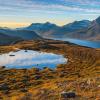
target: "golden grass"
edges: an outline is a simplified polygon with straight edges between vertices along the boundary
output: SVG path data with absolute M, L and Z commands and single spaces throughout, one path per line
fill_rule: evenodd
M 7 100 L 62 100 L 61 96 L 60 98 L 60 93 L 63 91 L 73 91 L 77 94 L 77 98 L 74 100 L 99 100 L 100 96 L 100 57 L 100 51 L 99 49 L 95 49 L 83 47 L 72 44 L 65 42 L 50 40 L 44 40 L 39 41 L 24 41 L 11 46 L 1 46 L 0 49 L 0 53 L 5 53 L 16 50 L 16 48 L 22 49 L 39 50 L 37 51 L 51 52 L 64 55 L 64 57 L 68 58 L 68 63 L 59 65 L 57 67 L 55 70 L 51 70 L 47 68 L 43 70 L 39 70 L 35 68 L 29 69 L 0 69 L 0 85 L 6 83 L 6 89 L 0 89 L 0 99 Z

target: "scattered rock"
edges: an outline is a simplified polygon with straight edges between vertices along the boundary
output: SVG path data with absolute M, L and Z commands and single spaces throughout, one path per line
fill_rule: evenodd
M 28 92 L 27 89 L 23 88 L 19 90 L 22 92 Z
M 39 75 L 37 75 L 33 77 L 35 78 L 33 79 L 37 80 L 41 78 L 41 76 Z
M 64 90 L 61 94 L 61 98 L 75 98 L 76 96 L 77 95 L 73 92 L 64 92 Z
M 9 86 L 5 83 L 4 83 L 0 85 L 0 90 L 8 90 L 9 88 Z

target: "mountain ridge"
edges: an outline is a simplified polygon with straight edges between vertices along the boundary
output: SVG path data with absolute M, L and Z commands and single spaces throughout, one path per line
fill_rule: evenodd
M 87 40 L 100 41 L 100 17 L 98 17 L 98 18 L 92 21 L 87 20 L 75 21 L 71 23 L 61 26 L 59 26 L 55 24 L 49 22 L 43 23 L 33 23 L 30 25 L 26 27 L 13 29 L 10 29 L 6 27 L 7 28 L 0 28 L 0 32 L 5 34 L 8 35 L 16 37 L 19 37 L 26 40 L 36 39 L 47 38 L 67 38 L 80 39 Z
M 24 30 L 20 29 L 22 30 L 12 29 L 6 28 L 8 29 L 2 28 L 0 28 L 0 32 L 3 34 L 10 36 L 18 37 L 24 39 L 24 40 L 37 39 L 41 39 L 41 38 L 36 32 L 27 30 Z
M 81 21 L 75 21 L 71 23 L 61 26 L 57 26 L 56 24 L 53 24 L 49 22 L 43 23 L 33 23 L 29 26 L 24 29 L 27 30 L 31 30 L 32 32 L 32 30 L 38 33 L 40 36 L 49 38 L 50 37 L 57 37 L 58 35 L 58 39 L 60 36 L 60 38 L 64 37 L 61 35 L 64 35 L 70 32 L 73 32 L 78 30 L 81 29 L 88 27 L 89 24 L 90 26 L 91 21 L 87 20 L 83 20 Z
M 48 23 L 50 22 L 44 23 L 39 23 L 37 24 L 33 23 L 29 26 L 26 28 L 24 29 L 32 30 L 36 32 L 41 36 L 47 38 L 71 38 L 88 40 L 99 41 L 100 39 L 100 17 L 98 17 L 98 18 L 92 21 L 87 20 L 75 21 L 71 23 L 61 26 L 62 27 L 55 25 L 57 24 Z
M 22 39 L 18 37 L 12 36 L 10 36 L 6 34 L 0 32 L 0 45 L 12 45 L 10 44 L 14 43 L 18 41 L 22 41 Z
M 88 27 L 78 31 L 73 34 L 83 34 L 83 38 L 87 38 L 90 40 L 96 40 L 100 41 L 100 17 L 96 18 L 98 19 L 93 20 L 89 26 Z M 85 32 L 86 35 L 84 35 Z M 87 36 L 88 37 L 86 37 L 86 36 Z

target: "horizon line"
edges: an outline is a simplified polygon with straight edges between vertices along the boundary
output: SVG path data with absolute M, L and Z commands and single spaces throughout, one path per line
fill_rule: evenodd
M 73 21 L 69 21 L 69 22 L 63 23 L 61 24 L 60 22 L 59 23 L 53 22 L 52 21 L 43 21 L 43 22 L 0 22 L 0 26 L 1 28 L 11 28 L 11 29 L 16 29 L 16 28 L 23 28 L 23 27 L 26 27 L 32 24 L 36 24 L 36 23 L 45 24 L 45 23 L 51 23 L 51 24 L 55 24 L 55 25 L 60 26 L 60 27 L 75 22 L 75 21 L 83 21 L 83 20 L 93 21 L 93 20 L 88 20 L 89 19 L 73 20 Z M 97 17 L 98 18 L 98 17 Z M 95 19 L 94 19 L 95 20 Z

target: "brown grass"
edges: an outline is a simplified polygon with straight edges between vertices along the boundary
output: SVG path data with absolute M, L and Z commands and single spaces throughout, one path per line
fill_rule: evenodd
M 8 100 L 62 100 L 60 96 L 60 93 L 63 91 L 74 91 L 77 95 L 77 97 L 73 100 L 99 100 L 100 98 L 100 57 L 100 51 L 99 49 L 95 49 L 83 47 L 68 43 L 69 42 L 65 42 L 50 40 L 42 40 L 40 41 L 24 41 L 11 46 L 1 46 L 0 49 L 0 53 L 5 53 L 16 50 L 16 48 L 22 49 L 39 50 L 37 51 L 52 52 L 58 54 L 62 54 L 65 56 L 64 57 L 68 58 L 68 63 L 66 64 L 62 64 L 57 66 L 55 70 L 52 70 L 47 68 L 43 70 L 39 70 L 35 68 L 29 69 L 2 69 L 1 67 L 0 72 L 0 85 L 4 84 L 4 87 L 0 89 L 0 99 Z

